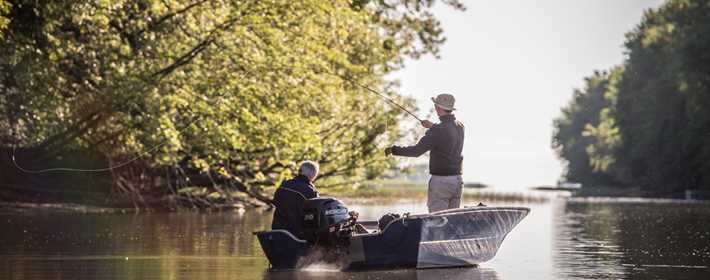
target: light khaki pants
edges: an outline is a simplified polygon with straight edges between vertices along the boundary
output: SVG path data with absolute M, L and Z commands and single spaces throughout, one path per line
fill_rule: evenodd
M 433 212 L 460 207 L 463 187 L 463 180 L 461 175 L 447 176 L 443 176 L 431 175 L 428 188 L 428 198 L 427 205 L 430 213 Z

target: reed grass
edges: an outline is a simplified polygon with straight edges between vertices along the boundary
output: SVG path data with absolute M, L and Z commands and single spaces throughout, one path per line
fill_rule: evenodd
M 380 202 L 398 200 L 425 200 L 427 196 L 427 185 L 423 183 L 415 183 L 403 181 L 387 180 L 378 180 L 374 181 L 369 181 L 359 185 L 337 187 L 320 190 L 324 196 L 363 200 L 370 200 Z M 485 189 L 464 189 L 463 198 L 464 201 L 479 201 L 484 203 L 495 202 L 528 203 L 539 203 L 546 202 L 549 198 L 544 196 L 534 195 L 521 192 L 506 192 L 487 188 Z

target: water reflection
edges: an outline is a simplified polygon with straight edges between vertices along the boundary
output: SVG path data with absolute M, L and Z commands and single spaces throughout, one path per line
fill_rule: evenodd
M 619 279 L 623 274 L 619 257 L 622 253 L 618 249 L 618 220 L 618 216 L 611 212 L 608 205 L 602 205 L 567 203 L 563 203 L 561 207 L 557 209 L 558 214 L 554 216 L 555 239 L 554 246 L 555 254 L 554 261 L 559 277 L 563 279 L 576 278 L 592 278 L 609 277 Z
M 563 279 L 578 278 L 653 279 L 706 279 L 710 262 L 710 223 L 706 223 L 710 217 L 710 205 L 703 203 L 682 203 L 674 201 L 636 201 L 610 200 L 604 201 L 570 200 L 563 203 L 554 219 L 555 230 L 554 259 L 558 277 Z
M 624 279 L 705 279 L 710 275 L 710 204 L 661 201 L 638 201 L 612 200 L 604 201 L 565 199 L 542 204 L 526 205 L 532 208 L 530 215 L 511 232 L 495 258 L 477 268 L 435 269 L 418 270 L 408 269 L 344 272 L 322 269 L 292 272 L 268 272 L 268 263 L 251 231 L 269 228 L 272 213 L 267 211 L 207 214 L 192 213 L 125 215 L 91 215 L 60 213 L 0 213 L 0 279 L 388 279 L 580 279 L 601 278 Z M 424 202 L 394 202 L 388 205 L 351 205 L 365 219 L 374 219 L 387 212 L 406 212 L 419 213 L 427 210 Z
M 449 269 L 413 269 L 391 270 L 365 271 L 348 271 L 344 272 L 334 271 L 310 271 L 288 272 L 265 272 L 263 279 L 275 280 L 298 279 L 347 279 L 351 280 L 380 279 L 394 280 L 405 279 L 441 279 L 464 280 L 494 280 L 499 279 L 496 273 L 492 269 L 470 268 L 451 268 Z
M 0 220 L 4 225 L 0 235 L 0 258 L 3 264 L 0 279 L 234 279 L 234 275 L 242 275 L 252 279 L 259 278 L 268 265 L 261 256 L 261 249 L 254 241 L 250 230 L 264 228 L 270 220 L 270 212 L 253 211 L 248 214 L 232 213 L 207 214 L 193 213 L 133 215 L 82 215 L 62 213 L 45 214 L 37 213 L 12 213 L 0 214 Z

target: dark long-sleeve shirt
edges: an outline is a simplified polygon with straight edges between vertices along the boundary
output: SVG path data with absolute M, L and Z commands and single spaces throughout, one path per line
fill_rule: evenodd
M 392 146 L 392 154 L 397 156 L 418 157 L 430 150 L 430 155 L 429 164 L 430 174 L 443 176 L 458 175 L 462 175 L 462 165 L 463 159 L 462 152 L 464 140 L 464 127 L 462 123 L 456 120 L 455 115 L 449 114 L 440 117 L 440 122 L 429 129 L 416 145 L 403 147 L 397 146 Z
M 280 187 L 275 192 L 273 201 L 275 208 L 272 224 L 272 229 L 283 229 L 287 230 L 296 236 L 302 239 L 302 231 L 303 207 L 306 200 L 312 198 L 318 197 L 319 194 L 313 185 L 306 176 L 300 175 L 290 180 L 283 181 Z

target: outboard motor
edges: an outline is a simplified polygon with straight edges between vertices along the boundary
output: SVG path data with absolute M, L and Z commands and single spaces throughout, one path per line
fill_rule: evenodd
M 312 244 L 326 246 L 333 246 L 346 245 L 349 239 L 354 221 L 350 216 L 347 207 L 341 201 L 331 198 L 313 198 L 305 201 L 303 212 L 304 213 L 302 226 L 303 230 L 304 238 Z

